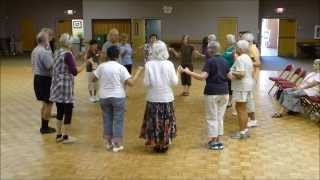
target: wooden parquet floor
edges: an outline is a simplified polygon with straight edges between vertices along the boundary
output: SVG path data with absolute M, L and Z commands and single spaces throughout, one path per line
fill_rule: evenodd
M 301 116 L 288 116 L 281 119 L 272 119 L 271 115 L 278 106 L 266 92 L 270 85 L 267 77 L 275 72 L 262 71 L 260 75 L 260 82 L 256 91 L 257 116 L 260 126 L 251 130 L 251 138 L 242 141 L 230 139 L 229 135 L 238 129 L 238 124 L 230 109 L 226 112 L 225 121 L 225 135 L 222 139 L 225 143 L 225 149 L 219 152 L 206 149 L 207 137 L 207 130 L 204 118 L 203 96 L 202 94 L 204 82 L 193 81 L 190 97 L 176 97 L 176 111 L 178 131 L 178 136 L 169 150 L 167 154 L 156 154 L 145 148 L 142 140 L 138 138 L 140 126 L 144 110 L 144 91 L 141 77 L 134 88 L 129 90 L 129 94 L 125 124 L 125 150 L 120 153 L 114 153 L 104 150 L 102 136 L 102 117 L 99 105 L 90 103 L 88 99 L 86 76 L 82 72 L 76 79 L 76 102 L 74 112 L 72 128 L 73 135 L 79 139 L 78 143 L 70 145 L 55 144 L 55 135 L 39 135 L 39 115 L 40 103 L 35 100 L 32 83 L 33 81 L 29 59 L 10 59 L 1 60 L 1 179 L 16 180 L 85 180 L 130 179 L 134 180 L 151 179 L 168 179 L 172 180 L 189 179 L 232 179 L 236 180 L 247 179 L 285 179 L 319 179 L 319 125 Z M 50 125 L 55 126 L 54 118 Z M 176 95 L 180 92 L 178 88 L 175 91 Z

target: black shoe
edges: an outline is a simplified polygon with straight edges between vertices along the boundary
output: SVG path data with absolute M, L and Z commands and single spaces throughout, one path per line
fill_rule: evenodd
M 162 153 L 166 153 L 168 151 L 168 147 L 164 147 L 160 149 L 161 154 Z
M 56 132 L 55 128 L 49 127 L 45 128 L 40 128 L 40 133 L 42 134 L 46 134 L 55 133 Z

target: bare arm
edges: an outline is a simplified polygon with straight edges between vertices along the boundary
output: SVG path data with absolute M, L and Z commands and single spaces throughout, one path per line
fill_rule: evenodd
M 173 48 L 169 48 L 169 51 L 173 53 L 175 57 L 180 58 L 181 57 L 181 53 L 179 53 Z
M 201 74 L 190 71 L 188 68 L 186 68 L 182 71 L 185 73 L 189 75 L 198 80 L 206 80 L 208 76 L 208 73 L 203 71 L 204 72 L 199 73 Z
M 316 86 L 320 85 L 320 82 L 316 81 L 314 81 L 305 86 L 299 87 L 302 89 L 307 89 L 312 88 Z
M 134 86 L 135 81 L 136 81 L 143 69 L 143 67 L 139 66 L 137 71 L 133 77 L 134 78 L 128 78 L 130 79 L 126 80 L 125 84 L 132 87 L 133 86 Z
M 193 52 L 193 56 L 198 57 L 204 58 L 206 56 L 198 51 L 199 50 L 194 50 Z

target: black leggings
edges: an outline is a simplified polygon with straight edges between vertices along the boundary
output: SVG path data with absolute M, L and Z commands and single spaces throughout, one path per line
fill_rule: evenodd
M 61 121 L 63 120 L 64 117 L 64 124 L 71 124 L 72 115 L 73 107 L 73 103 L 56 103 L 57 111 L 57 116 L 56 118 Z

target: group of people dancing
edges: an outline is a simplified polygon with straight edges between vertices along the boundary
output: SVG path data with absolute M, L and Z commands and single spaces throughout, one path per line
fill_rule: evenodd
M 226 37 L 227 47 L 222 54 L 221 47 L 214 34 L 208 35 L 204 50 L 200 52 L 190 44 L 190 36 L 184 35 L 181 41 L 181 49 L 170 48 L 154 34 L 150 36 L 148 43 L 139 49 L 143 49 L 145 54 L 145 67 L 139 66 L 132 76 L 132 56 L 134 52 L 128 42 L 128 35 L 119 33 L 115 28 L 108 33 L 108 41 L 103 44 L 101 52 L 98 51 L 97 41 L 93 40 L 89 41 L 89 45 L 84 55 L 84 62 L 77 67 L 74 54 L 72 52 L 72 36 L 66 33 L 62 34 L 59 39 L 59 49 L 52 47 L 53 31 L 45 27 L 38 34 L 36 38 L 38 46 L 32 52 L 31 59 L 34 78 L 34 87 L 36 98 L 43 103 L 41 110 L 41 126 L 40 130 L 41 134 L 56 133 L 56 142 L 66 144 L 73 143 L 78 140 L 70 135 L 70 131 L 74 102 L 74 79 L 76 75 L 86 69 L 88 76 L 89 99 L 93 102 L 100 102 L 103 122 L 103 136 L 105 148 L 117 152 L 124 150 L 123 133 L 127 97 L 126 90 L 129 86 L 134 86 L 141 73 L 144 69 L 143 83 L 146 89 L 146 105 L 139 138 L 145 139 L 145 145 L 157 152 L 166 152 L 176 136 L 177 129 L 175 111 L 173 87 L 178 85 L 180 76 L 182 87 L 182 97 L 190 94 L 191 79 L 205 81 L 205 87 L 203 91 L 205 102 L 205 113 L 208 129 L 208 148 L 215 150 L 222 150 L 224 145 L 220 138 L 224 133 L 223 121 L 225 112 L 228 105 L 234 104 L 239 122 L 239 129 L 230 137 L 236 139 L 244 139 L 249 138 L 249 127 L 257 127 L 255 116 L 254 89 L 260 65 L 260 54 L 254 43 L 254 36 L 250 33 L 245 33 L 236 42 L 236 36 L 230 33 Z M 193 72 L 193 57 L 200 57 L 205 59 L 203 68 L 200 73 Z M 57 111 L 56 120 L 56 128 L 49 127 L 49 122 L 53 102 L 56 104 Z M 169 60 L 170 54 L 182 60 L 180 64 L 176 69 L 173 62 Z

